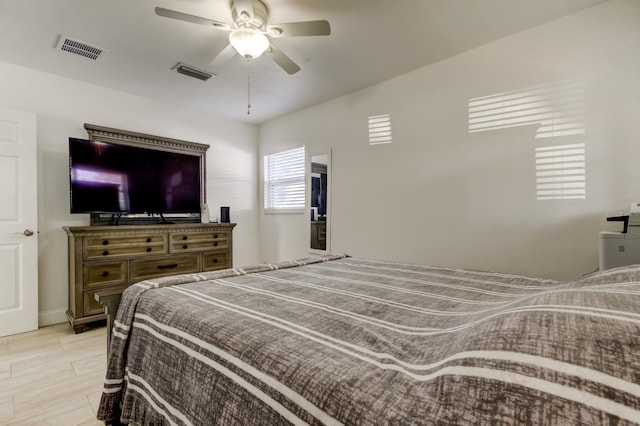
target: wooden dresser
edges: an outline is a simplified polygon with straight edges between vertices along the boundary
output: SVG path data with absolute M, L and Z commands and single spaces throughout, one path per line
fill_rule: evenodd
M 326 250 L 326 221 L 312 221 L 311 223 L 310 244 L 311 249 Z
M 67 316 L 76 333 L 83 331 L 88 323 L 106 319 L 102 305 L 95 300 L 95 293 L 106 291 L 122 291 L 131 284 L 151 278 L 184 273 L 194 273 L 232 267 L 232 232 L 235 224 L 217 224 L 184 223 L 180 224 L 105 226 L 63 227 L 68 236 L 69 262 L 69 306 Z

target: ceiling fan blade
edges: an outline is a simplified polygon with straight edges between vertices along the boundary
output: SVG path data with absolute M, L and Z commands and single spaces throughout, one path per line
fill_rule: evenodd
M 210 66 L 215 67 L 220 67 L 226 64 L 236 55 L 236 51 L 230 43 L 225 48 L 214 57 L 210 63 Z
M 194 23 L 202 25 L 212 26 L 218 29 L 225 30 L 230 30 L 231 26 L 222 22 L 209 19 L 176 11 L 159 7 L 156 7 L 155 10 L 156 15 L 163 17 Z
M 235 8 L 237 15 L 242 19 L 247 22 L 252 22 L 254 19 L 254 10 L 252 0 L 233 0 L 233 5 Z
M 297 73 L 301 68 L 286 55 L 278 49 L 271 43 L 270 46 L 265 53 L 267 55 L 278 65 L 286 72 L 291 75 Z
M 319 20 L 315 21 L 306 21 L 268 25 L 267 30 L 268 34 L 273 37 L 284 37 L 307 36 L 321 36 L 330 35 L 331 31 L 329 22 L 325 20 Z

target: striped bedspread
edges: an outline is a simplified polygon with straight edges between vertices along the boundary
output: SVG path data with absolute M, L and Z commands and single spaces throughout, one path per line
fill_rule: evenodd
M 339 424 L 349 425 L 494 424 L 596 425 L 640 423 L 640 267 L 618 268 L 565 283 L 505 274 L 448 269 L 334 256 L 326 256 L 276 264 L 165 278 L 138 283 L 125 291 L 116 319 L 106 379 L 98 417 L 132 424 L 223 425 Z

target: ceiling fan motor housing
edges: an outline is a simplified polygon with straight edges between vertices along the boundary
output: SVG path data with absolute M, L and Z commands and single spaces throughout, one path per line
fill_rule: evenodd
M 265 31 L 268 15 L 268 11 L 265 4 L 258 0 L 250 0 L 253 8 L 253 19 L 251 19 L 249 14 L 243 11 L 239 12 L 234 1 L 233 0 L 231 10 L 232 14 L 232 19 L 238 28 L 247 27 L 255 28 L 260 31 Z

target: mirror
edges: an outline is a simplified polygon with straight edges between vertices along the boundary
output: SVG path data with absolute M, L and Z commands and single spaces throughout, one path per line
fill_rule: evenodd
M 330 153 L 311 155 L 310 168 L 310 188 L 309 192 L 310 196 L 310 247 L 312 250 L 329 251 L 329 234 L 328 230 L 329 220 L 329 202 L 330 180 Z

